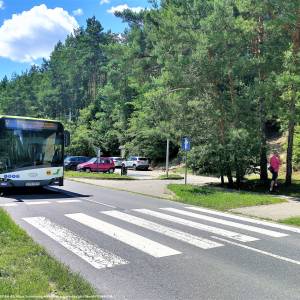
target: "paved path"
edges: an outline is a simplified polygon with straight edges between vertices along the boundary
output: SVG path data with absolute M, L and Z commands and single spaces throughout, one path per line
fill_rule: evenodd
M 266 218 L 274 220 L 280 220 L 288 218 L 298 216 L 299 218 L 300 214 L 300 198 L 299 201 L 291 200 L 288 199 L 286 203 L 275 204 L 269 205 L 256 206 L 241 208 L 239 208 L 231 210 L 233 212 L 241 213 L 246 215 L 258 217 L 262 218 Z
M 34 239 L 45 247 L 49 252 L 93 284 L 100 293 L 112 299 L 132 299 L 136 300 L 153 299 L 161 300 L 196 299 L 299 299 L 300 289 L 300 229 L 279 224 L 251 219 L 165 200 L 106 189 L 93 185 L 67 181 L 64 188 L 57 188 L 43 194 L 12 195 L 6 198 L 0 198 L 0 202 L 10 214 Z
M 129 170 L 129 175 L 140 180 L 102 180 L 94 179 L 76 178 L 72 178 L 72 180 L 110 188 L 133 192 L 156 197 L 170 199 L 172 196 L 171 192 L 166 187 L 171 183 L 178 184 L 184 184 L 184 180 L 157 180 L 158 176 L 165 173 L 158 171 L 135 171 Z M 203 184 L 214 183 L 219 182 L 219 179 L 214 177 L 197 176 L 193 175 L 188 175 L 188 183 L 190 184 L 205 185 Z

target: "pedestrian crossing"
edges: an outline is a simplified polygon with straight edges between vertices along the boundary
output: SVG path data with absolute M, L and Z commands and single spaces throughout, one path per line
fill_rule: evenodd
M 91 230 L 95 233 L 104 236 L 113 242 L 117 241 L 119 246 L 124 244 L 134 251 L 139 251 L 143 254 L 154 258 L 179 257 L 187 251 L 186 245 L 202 251 L 210 251 L 215 248 L 220 249 L 229 245 L 236 246 L 264 254 L 268 253 L 244 244 L 261 240 L 265 237 L 274 239 L 288 237 L 288 232 L 299 233 L 293 227 L 210 210 L 202 208 L 186 206 L 180 209 L 176 208 L 164 207 L 156 209 L 133 209 L 125 211 L 115 210 L 100 211 L 92 216 L 82 212 L 63 215 L 63 222 L 67 227 L 60 225 L 43 216 L 22 218 L 23 220 L 92 266 L 97 269 L 103 269 L 126 265 L 133 262 L 128 257 L 128 252 L 120 256 L 100 247 L 86 238 L 78 234 L 68 227 L 81 228 Z M 211 226 L 215 224 L 221 224 L 223 228 Z M 290 258 L 283 258 L 282 260 L 291 262 Z M 272 257 L 280 257 L 277 255 L 267 254 Z M 175 241 L 170 245 L 171 240 Z M 244 233 L 249 231 L 249 235 Z M 119 253 L 123 253 L 121 248 Z M 164 239 L 161 237 L 169 237 Z

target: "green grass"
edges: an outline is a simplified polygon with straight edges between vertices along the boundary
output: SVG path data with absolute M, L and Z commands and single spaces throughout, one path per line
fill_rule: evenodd
M 241 192 L 227 191 L 210 187 L 202 187 L 191 185 L 171 184 L 167 186 L 176 196 L 175 200 L 181 202 L 193 205 L 206 207 L 224 211 L 235 208 L 251 206 L 273 204 L 278 203 L 285 202 L 285 200 L 266 195 L 252 194 L 248 192 Z
M 251 178 L 241 184 L 240 189 L 244 191 L 249 191 L 259 193 L 265 193 L 269 190 L 270 184 L 270 182 L 269 182 L 265 184 L 260 182 L 260 180 L 258 179 Z M 294 197 L 300 197 L 300 180 L 295 180 L 294 178 L 292 185 L 288 186 L 285 185 L 283 179 L 279 179 L 278 182 L 278 189 L 277 194 L 289 196 Z
M 170 174 L 167 176 L 168 175 L 163 175 L 159 176 L 159 178 L 157 179 L 164 180 L 179 180 L 184 179 L 184 177 L 180 175 L 176 174 Z
M 77 274 L 72 273 L 68 268 L 48 255 L 44 249 L 38 245 L 19 227 L 13 222 L 6 212 L 0 209 L 0 295 L 4 296 L 7 298 L 14 299 L 18 296 L 30 298 L 31 297 L 46 297 L 50 299 L 57 297 L 63 297 L 72 296 L 77 297 L 84 296 L 91 299 L 100 299 L 95 290 L 84 280 Z M 74 299 L 70 297 L 67 299 Z
M 289 225 L 300 226 L 300 217 L 291 217 L 286 219 L 280 220 L 280 223 L 288 224 Z
M 135 179 L 129 176 L 122 176 L 118 174 L 100 173 L 91 173 L 72 171 L 66 171 L 65 173 L 65 177 L 68 178 L 85 178 L 92 179 L 111 180 L 133 180 Z

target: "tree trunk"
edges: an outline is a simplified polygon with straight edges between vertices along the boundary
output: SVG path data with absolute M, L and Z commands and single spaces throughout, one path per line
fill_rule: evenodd
M 229 188 L 233 188 L 234 185 L 232 173 L 230 166 L 228 164 L 227 169 L 228 186 Z
M 267 166 L 268 162 L 267 157 L 267 151 L 266 128 L 266 117 L 265 100 L 265 96 L 259 96 L 259 107 L 260 129 L 260 180 L 264 182 L 268 181 L 268 173 Z M 261 48 L 264 42 L 264 37 L 265 33 L 264 26 L 264 18 L 261 16 L 259 16 L 257 21 L 258 25 L 257 31 L 258 33 L 257 37 L 254 43 L 254 52 L 257 58 L 261 57 L 262 53 Z M 260 82 L 263 82 L 265 78 L 259 65 L 259 72 L 258 74 Z
M 224 177 L 223 170 L 221 170 L 222 174 L 221 172 L 221 185 L 224 186 L 225 182 Z
M 296 97 L 295 93 L 292 97 L 289 110 L 289 114 L 290 118 L 289 117 L 288 132 L 288 142 L 286 166 L 286 179 L 285 184 L 287 185 L 291 185 L 292 181 L 293 165 L 292 161 L 293 157 L 293 145 L 295 128 L 296 110 Z M 300 47 L 300 8 L 298 11 L 298 17 L 295 29 L 293 33 L 292 32 L 293 52 L 294 56 L 296 59 L 296 64 L 299 64 L 299 60 L 297 56 L 299 55 Z M 291 88 L 294 89 L 294 87 Z
M 268 179 L 268 173 L 267 166 L 268 162 L 267 157 L 267 149 L 266 130 L 266 126 L 265 122 L 266 118 L 265 105 L 265 99 L 262 97 L 259 98 L 260 110 L 260 160 L 260 180 L 265 183 Z
M 223 187 L 225 182 L 224 178 L 224 174 L 223 161 L 221 157 L 220 159 L 220 172 L 221 180 L 221 184 Z
M 288 145 L 287 150 L 286 169 L 286 179 L 285 184 L 287 185 L 291 185 L 292 181 L 293 165 L 292 167 L 293 150 L 293 146 L 295 127 L 295 111 L 296 109 L 295 96 L 294 96 L 291 102 L 290 109 L 290 116 L 288 128 Z

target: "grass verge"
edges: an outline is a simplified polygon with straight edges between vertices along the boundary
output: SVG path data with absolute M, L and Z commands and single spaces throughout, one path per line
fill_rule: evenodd
M 49 299 L 61 297 L 65 297 L 71 299 L 78 297 L 93 299 L 100 299 L 95 290 L 84 280 L 77 274 L 72 273 L 68 268 L 48 255 L 44 249 L 38 245 L 18 226 L 13 222 L 6 212 L 0 209 L 0 298 L 3 297 L 13 299 L 20 297 L 28 298 L 33 297 L 42 297 Z
M 91 173 L 72 171 L 66 171 L 65 174 L 66 178 L 85 178 L 92 179 L 111 180 L 135 180 L 135 179 L 129 176 L 122 176 L 117 174 L 101 173 Z
M 225 191 L 218 189 L 210 187 L 201 187 L 192 185 L 170 184 L 168 188 L 177 195 L 175 200 L 181 202 L 193 205 L 206 207 L 224 211 L 235 208 L 251 206 L 273 204 L 285 202 L 285 200 L 266 195 L 252 194 L 247 192 L 243 192 Z
M 158 177 L 158 179 L 163 180 L 179 180 L 184 179 L 184 177 L 180 175 L 176 174 L 169 174 L 169 176 L 165 175 L 162 175 Z
M 299 197 L 300 199 L 300 180 L 295 180 L 295 178 L 290 186 L 286 186 L 283 179 L 279 179 L 278 182 L 277 194 L 289 196 L 294 197 Z M 266 193 L 266 191 L 268 191 L 270 186 L 270 182 L 266 183 L 262 183 L 259 179 L 255 179 L 253 178 L 247 180 L 241 184 L 240 189 L 244 191 L 247 191 L 259 193 Z
M 289 225 L 300 226 L 300 217 L 292 217 L 278 221 L 281 223 L 287 224 Z

